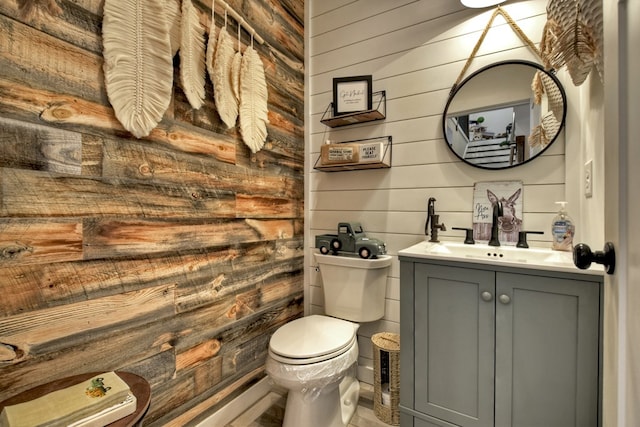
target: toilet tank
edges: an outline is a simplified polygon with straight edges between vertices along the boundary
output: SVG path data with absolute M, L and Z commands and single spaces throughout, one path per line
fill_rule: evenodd
M 385 299 L 388 270 L 392 257 L 385 254 L 374 259 L 365 259 L 354 257 L 314 253 L 321 274 L 324 299 L 325 314 L 331 316 L 356 322 L 366 322 L 378 320 L 384 316 Z

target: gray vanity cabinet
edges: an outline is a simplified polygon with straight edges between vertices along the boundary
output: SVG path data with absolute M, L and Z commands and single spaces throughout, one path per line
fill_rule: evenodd
M 401 257 L 401 333 L 400 406 L 402 427 L 464 426 L 483 427 L 555 427 L 597 427 L 599 415 L 599 347 L 601 277 L 510 268 L 502 268 L 498 266 L 422 260 Z

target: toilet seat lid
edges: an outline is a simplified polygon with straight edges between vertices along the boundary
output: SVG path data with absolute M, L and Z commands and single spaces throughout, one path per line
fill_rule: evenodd
M 340 319 L 319 315 L 313 315 L 297 319 L 282 326 L 274 333 L 270 340 L 270 348 L 273 353 L 290 359 L 304 359 L 317 358 L 325 355 L 338 353 L 353 343 L 357 328 L 350 322 Z

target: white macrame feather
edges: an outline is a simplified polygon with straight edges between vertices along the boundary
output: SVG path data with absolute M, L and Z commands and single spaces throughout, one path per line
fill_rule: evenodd
M 165 8 L 169 32 L 172 57 L 177 53 L 180 47 L 181 39 L 181 6 L 179 0 L 165 0 Z
M 240 130 L 244 141 L 254 154 L 259 151 L 263 146 L 267 136 L 267 131 L 266 126 L 268 122 L 268 94 L 263 64 L 257 52 L 250 46 L 244 52 L 242 59 L 240 82 L 240 107 L 239 111 L 240 123 Z
M 191 106 L 195 109 L 201 108 L 204 102 L 205 96 L 205 55 L 204 28 L 200 25 L 198 12 L 190 0 L 182 0 L 181 35 L 180 58 L 180 78 L 183 90 Z
M 236 123 L 238 115 L 238 103 L 234 96 L 231 81 L 231 67 L 235 51 L 231 37 L 224 27 L 219 33 L 214 62 L 214 70 L 213 79 L 215 104 L 219 115 L 228 128 L 234 127 Z
M 210 26 L 208 39 L 207 44 L 205 61 L 210 80 L 213 81 L 214 67 L 214 58 L 216 47 L 216 43 L 217 39 L 216 37 L 215 14 L 215 3 L 212 3 L 211 22 Z
M 123 126 L 137 138 L 147 136 L 160 122 L 170 103 L 173 83 L 173 69 L 170 44 L 164 3 L 156 0 L 105 0 L 102 30 L 105 82 L 107 94 L 116 116 Z
M 241 71 L 242 53 L 239 51 L 235 53 L 232 61 L 231 70 L 231 84 L 233 92 L 235 98 L 238 105 L 240 101 L 240 77 Z

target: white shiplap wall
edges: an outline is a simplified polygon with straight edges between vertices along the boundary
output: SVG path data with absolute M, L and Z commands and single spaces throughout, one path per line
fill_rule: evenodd
M 472 192 L 474 183 L 480 181 L 522 180 L 524 184 L 523 201 L 523 224 L 526 229 L 546 231 L 536 243 L 536 236 L 531 236 L 530 243 L 548 246 L 550 223 L 557 210 L 556 201 L 565 199 L 565 170 L 564 139 L 560 140 L 535 161 L 517 168 L 503 171 L 490 171 L 473 168 L 459 161 L 448 149 L 442 137 L 441 116 L 450 90 L 494 9 L 468 10 L 455 0 L 307 0 L 307 108 L 306 143 L 307 149 L 306 198 L 307 274 L 305 280 L 307 313 L 322 313 L 323 301 L 320 276 L 312 256 L 315 235 L 334 231 L 340 220 L 359 220 L 370 235 L 383 239 L 394 259 L 388 280 L 385 318 L 380 321 L 362 325 L 359 332 L 361 380 L 372 382 L 372 353 L 370 336 L 379 331 L 399 332 L 399 265 L 396 252 L 423 239 L 427 198 L 436 197 L 436 209 L 448 230 L 439 234 L 446 239 L 462 240 L 464 235 L 450 228 L 471 226 Z M 331 99 L 333 77 L 373 74 L 373 90 L 387 90 L 387 120 L 331 129 L 321 124 L 320 119 Z M 345 141 L 384 135 L 393 136 L 393 161 L 390 169 L 326 173 L 312 169 L 324 140 Z M 490 63 L 508 59 L 537 59 L 499 15 L 467 74 Z M 539 42 L 546 17 L 546 0 L 532 0 L 504 4 L 504 8 L 535 43 Z

